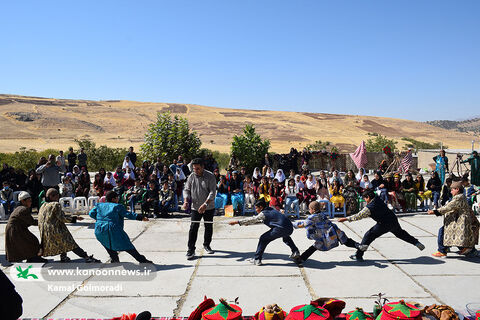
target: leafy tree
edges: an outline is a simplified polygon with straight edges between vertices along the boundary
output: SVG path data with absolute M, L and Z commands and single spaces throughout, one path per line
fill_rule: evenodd
M 315 143 L 311 144 L 310 144 L 306 146 L 307 150 L 312 151 L 317 151 L 326 150 L 328 146 L 330 146 L 331 143 L 328 141 L 323 142 L 321 140 L 315 141 Z
M 260 166 L 265 155 L 268 151 L 270 147 L 270 142 L 268 139 L 262 140 L 259 134 L 256 133 L 254 125 L 248 124 L 244 127 L 243 135 L 235 135 L 232 142 L 231 149 L 232 155 L 235 155 L 238 160 L 239 160 L 241 165 L 247 168 L 248 172 L 252 171 L 255 167 Z
M 172 118 L 171 112 L 160 113 L 159 111 L 156 122 L 150 124 L 148 130 L 145 135 L 145 143 L 140 146 L 142 158 L 154 161 L 158 156 L 165 162 L 171 162 L 179 156 L 177 155 L 181 155 L 186 159 L 191 159 L 199 153 L 201 141 L 196 132 L 190 129 L 187 119 L 176 115 Z
M 398 142 L 392 139 L 389 139 L 385 136 L 380 135 L 382 134 L 373 133 L 369 133 L 367 134 L 372 137 L 366 141 L 366 146 L 367 152 L 382 152 L 384 147 L 386 146 L 390 147 L 391 151 L 394 152 L 397 143 Z
M 409 138 L 403 137 L 402 140 L 409 142 L 406 146 L 406 147 L 413 148 L 416 150 L 423 149 L 440 149 L 443 145 L 439 142 L 433 143 L 429 143 L 416 140 L 412 138 Z M 448 147 L 444 145 L 443 148 L 447 149 Z

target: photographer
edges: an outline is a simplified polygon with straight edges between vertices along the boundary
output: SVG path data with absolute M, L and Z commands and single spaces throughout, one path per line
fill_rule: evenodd
M 41 181 L 43 188 L 45 192 L 50 188 L 54 188 L 59 191 L 60 176 L 61 168 L 55 160 L 55 156 L 52 154 L 50 154 L 47 163 L 38 167 L 35 172 L 42 175 Z

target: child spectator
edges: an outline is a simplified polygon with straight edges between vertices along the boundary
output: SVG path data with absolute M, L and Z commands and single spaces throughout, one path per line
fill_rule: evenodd
M 120 179 L 119 179 L 115 181 L 116 184 L 114 188 L 113 187 L 113 191 L 117 193 L 119 199 L 121 199 L 123 194 L 125 191 L 125 186 L 123 185 L 123 181 Z
M 74 198 L 75 196 L 74 190 L 74 186 L 72 182 L 71 181 L 71 177 L 72 175 L 69 171 L 63 179 L 63 181 L 60 185 L 60 193 L 61 197 L 69 197 Z
M 365 174 L 359 184 L 360 188 L 360 193 L 362 193 L 368 189 L 372 188 L 371 182 L 370 181 L 368 175 Z
M 270 196 L 270 206 L 275 208 L 275 209 L 279 211 L 283 206 L 283 189 L 280 185 L 277 179 L 273 179 L 273 185 L 270 186 L 269 194 Z
M 1 204 L 4 208 L 5 213 L 8 217 L 13 211 L 15 207 L 15 203 L 13 199 L 13 192 L 8 181 L 4 181 L 3 184 L 3 189 L 0 190 L 0 198 Z
M 169 184 L 167 180 L 164 180 L 162 184 L 162 189 L 160 190 L 159 197 L 159 205 L 160 213 L 161 213 L 160 217 L 168 217 L 168 209 L 174 199 L 174 195 L 173 191 L 169 188 Z
M 288 213 L 294 211 L 297 216 L 299 216 L 299 198 L 298 200 L 297 195 L 299 192 L 297 185 L 296 187 L 295 180 L 293 179 L 289 179 L 287 185 L 284 190 L 284 194 L 286 198 L 285 203 L 285 213 Z
M 126 200 L 130 207 L 130 211 L 134 213 L 135 213 L 135 204 L 140 200 L 142 196 L 145 191 L 141 184 L 141 180 L 137 178 L 135 181 L 135 185 L 126 191 Z
M 228 194 L 229 196 L 228 188 L 228 184 L 225 176 L 221 174 L 220 179 L 220 180 L 217 185 L 217 192 L 215 200 L 215 209 L 223 209 L 228 202 Z
M 253 209 L 255 201 L 254 190 L 255 187 L 250 175 L 247 174 L 244 181 L 243 186 L 244 195 L 245 199 L 245 207 L 248 209 Z
M 146 192 L 144 204 L 143 202 L 142 206 L 142 210 L 148 214 L 151 207 L 152 208 L 153 207 L 154 216 L 159 218 L 159 192 L 157 184 L 153 181 L 149 181 L 148 185 L 149 187 Z
M 101 177 L 100 173 L 96 173 L 98 174 L 95 174 L 93 185 L 94 195 L 101 197 L 104 195 L 104 182 L 102 178 Z

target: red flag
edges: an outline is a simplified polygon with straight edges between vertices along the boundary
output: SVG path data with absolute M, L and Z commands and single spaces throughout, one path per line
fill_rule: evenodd
M 356 165 L 358 169 L 363 168 L 367 165 L 367 159 L 365 142 L 363 140 L 354 153 L 350 153 L 350 155 L 352 159 Z

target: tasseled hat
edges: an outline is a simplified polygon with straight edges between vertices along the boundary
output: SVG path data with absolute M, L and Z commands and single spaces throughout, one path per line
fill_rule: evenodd
M 291 309 L 289 314 L 287 315 L 286 320 L 329 320 L 331 317 L 329 312 L 327 309 L 320 307 L 316 301 L 312 301 L 309 305 L 300 305 L 295 307 Z
M 202 317 L 202 313 L 207 310 L 215 306 L 215 302 L 211 299 L 204 296 L 204 301 L 202 301 L 196 309 L 192 312 L 188 318 L 188 320 L 200 320 Z
M 382 310 L 378 316 L 377 315 L 377 320 L 421 320 L 422 318 L 421 314 L 421 310 L 415 307 L 414 305 L 406 303 L 403 299 L 398 302 L 389 303 L 383 306 Z
M 268 305 L 264 307 L 258 312 L 254 315 L 255 320 L 284 320 L 287 315 L 287 313 L 281 309 L 278 305 L 274 304 L 275 305 Z
M 207 310 L 202 313 L 202 320 L 243 320 L 242 314 L 242 310 L 239 306 L 232 304 L 228 304 L 225 299 L 220 299 L 220 304 L 217 305 Z

